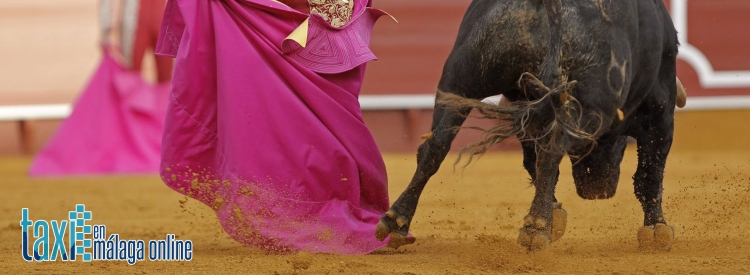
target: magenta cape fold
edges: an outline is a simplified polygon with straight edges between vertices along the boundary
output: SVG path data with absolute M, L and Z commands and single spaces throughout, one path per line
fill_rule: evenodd
M 166 7 L 157 53 L 176 57 L 173 86 L 167 113 L 162 150 L 162 178 L 168 186 L 213 208 L 226 232 L 239 242 L 271 252 L 282 253 L 301 251 L 346 254 L 367 253 L 384 246 L 388 240 L 376 241 L 374 231 L 379 218 L 388 208 L 387 178 L 384 163 L 374 140 L 362 119 L 358 98 L 364 72 L 364 63 L 375 58 L 369 50 L 370 30 L 382 11 L 369 8 L 368 1 L 359 1 L 349 24 L 339 29 L 332 28 L 317 15 L 310 18 L 306 47 L 285 38 L 308 17 L 279 3 L 266 0 L 233 0 L 219 1 L 171 0 Z
M 145 82 L 139 72 L 126 70 L 114 61 L 112 57 L 105 53 L 101 62 L 81 95 L 74 104 L 72 114 L 63 121 L 47 144 L 35 157 L 29 171 L 31 176 L 55 176 L 124 173 L 158 173 L 159 169 L 161 137 L 169 92 L 169 84 L 153 85 Z

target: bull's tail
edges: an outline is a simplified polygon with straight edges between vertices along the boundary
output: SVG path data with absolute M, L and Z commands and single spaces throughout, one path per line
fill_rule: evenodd
M 498 125 L 488 129 L 476 127 L 462 127 L 482 131 L 483 135 L 480 140 L 461 149 L 456 163 L 460 162 L 462 155 L 470 155 L 467 164 L 471 162 L 474 156 L 483 154 L 492 146 L 508 138 L 516 136 L 520 141 L 529 141 L 534 143 L 539 150 L 566 154 L 573 144 L 581 140 L 590 145 L 592 150 L 595 143 L 595 133 L 601 129 L 602 117 L 594 113 L 585 113 L 581 105 L 569 92 L 576 84 L 575 80 L 571 82 L 563 81 L 562 85 L 550 90 L 545 87 L 539 79 L 529 73 L 524 73 L 518 84 L 529 92 L 530 88 L 546 91 L 542 97 L 534 100 L 520 100 L 504 104 L 493 104 L 473 99 L 466 98 L 452 93 L 438 91 L 436 103 L 450 109 L 474 108 L 479 112 L 479 118 L 504 121 Z
M 560 66 L 560 59 L 562 47 L 562 10 L 561 0 L 541 0 L 542 3 L 546 11 L 550 34 L 547 51 L 545 55 L 543 63 L 541 65 L 540 77 L 543 84 L 548 87 L 557 87 L 559 82 L 560 74 L 559 70 Z

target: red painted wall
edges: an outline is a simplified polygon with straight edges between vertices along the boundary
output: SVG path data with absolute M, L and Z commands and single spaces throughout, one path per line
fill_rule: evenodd
M 702 52 L 708 59 L 715 71 L 750 71 L 750 17 L 750 1 L 744 0 L 689 0 L 688 5 L 687 20 L 688 18 L 687 41 L 680 41 L 683 45 L 688 43 Z M 700 85 L 695 69 L 685 62 L 681 60 L 678 65 L 678 76 L 689 91 L 689 96 L 750 95 L 750 87 L 722 88 L 705 88 Z

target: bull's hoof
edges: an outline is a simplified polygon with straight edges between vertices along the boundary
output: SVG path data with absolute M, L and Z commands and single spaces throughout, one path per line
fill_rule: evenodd
M 524 227 L 520 229 L 520 230 L 517 242 L 522 246 L 526 248 L 530 251 L 539 251 L 544 250 L 548 247 L 552 240 L 552 237 L 550 233 L 550 227 L 547 226 L 547 221 L 541 217 L 534 217 L 530 215 L 525 217 L 524 222 Z
M 554 242 L 562 238 L 566 230 L 567 218 L 567 212 L 562 208 L 561 203 L 554 203 L 553 206 L 551 228 L 551 241 Z
M 379 221 L 376 227 L 375 235 L 376 237 L 379 241 L 383 241 L 391 232 L 391 231 L 385 223 L 381 220 L 382 221 Z
M 638 236 L 639 248 L 643 250 L 647 250 L 670 251 L 674 243 L 674 232 L 673 228 L 663 223 L 658 223 L 653 226 L 649 226 L 643 227 L 638 231 Z
M 390 236 L 387 246 L 395 249 L 401 246 L 414 243 L 417 239 L 412 236 L 408 236 L 408 220 L 406 217 L 396 214 L 394 211 L 390 210 L 381 218 L 376 227 L 375 234 L 376 238 L 381 241 Z
M 400 233 L 390 233 L 390 238 L 386 246 L 391 248 L 396 249 L 404 245 L 413 244 L 416 240 L 416 238 L 412 236 L 398 234 Z

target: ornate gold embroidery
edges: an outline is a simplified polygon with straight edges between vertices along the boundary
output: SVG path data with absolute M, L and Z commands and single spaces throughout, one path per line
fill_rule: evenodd
M 310 7 L 310 12 L 321 16 L 334 27 L 340 27 L 346 24 L 351 18 L 355 0 L 308 0 Z

